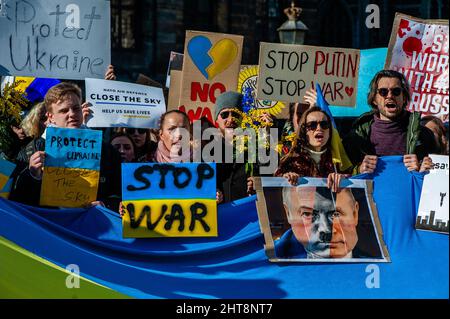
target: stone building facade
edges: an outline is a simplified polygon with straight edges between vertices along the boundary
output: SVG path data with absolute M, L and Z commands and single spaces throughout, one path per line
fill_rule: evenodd
M 286 19 L 282 10 L 290 5 L 291 0 L 135 0 L 111 0 L 112 25 L 112 60 L 120 80 L 133 81 L 142 73 L 164 84 L 170 51 L 183 52 L 184 44 L 185 30 L 196 30 L 240 34 L 245 36 L 242 64 L 257 64 L 259 51 L 259 42 L 279 42 L 278 34 L 276 30 Z M 393 0 L 298 0 L 294 3 L 303 9 L 300 18 L 309 28 L 304 44 L 365 49 L 369 48 L 386 47 L 388 44 L 395 12 L 400 12 L 417 17 L 431 19 L 448 19 L 449 0 L 411 0 L 407 1 Z M 365 20 L 369 14 L 366 10 L 369 4 L 377 4 L 380 14 L 380 28 L 367 29 Z

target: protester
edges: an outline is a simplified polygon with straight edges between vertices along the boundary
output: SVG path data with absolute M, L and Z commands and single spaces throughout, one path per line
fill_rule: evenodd
M 135 162 L 135 145 L 131 137 L 125 133 L 120 133 L 120 132 L 114 134 L 111 139 L 111 145 L 120 153 L 122 161 L 122 163 L 126 163 Z
M 122 128 L 121 131 L 125 133 L 131 137 L 136 147 L 135 157 L 137 162 L 144 162 L 148 160 L 147 158 L 148 154 L 152 152 L 154 148 L 149 129 L 141 128 Z
M 21 126 L 26 136 L 33 138 L 37 138 L 41 136 L 45 129 L 47 125 L 47 118 L 45 104 L 44 102 L 39 102 L 41 103 L 36 104 L 25 117 L 22 121 Z
M 432 131 L 434 135 L 437 147 L 437 154 L 448 155 L 449 153 L 449 145 L 447 137 L 447 131 L 442 121 L 438 118 L 432 115 L 427 115 L 422 118 L 420 123 Z
M 12 119 L 7 123 L 0 126 L 0 158 L 5 159 L 9 161 L 15 162 L 17 155 L 25 145 L 26 145 L 30 142 L 32 138 L 28 137 L 25 132 L 21 125 L 21 120 Z
M 404 164 L 409 171 L 422 171 L 426 170 L 425 166 L 420 167 L 420 162 L 430 154 L 436 152 L 434 137 L 429 129 L 420 125 L 420 112 L 408 112 L 405 108 L 411 97 L 408 83 L 401 73 L 391 70 L 382 70 L 375 75 L 370 84 L 370 91 L 368 95 L 368 104 L 372 107 L 371 111 L 363 114 L 356 120 L 350 132 L 343 140 L 344 147 L 352 163 L 356 165 L 355 170 L 360 173 L 373 173 L 379 156 L 398 155 L 403 155 Z
M 330 117 L 320 107 L 314 106 L 304 112 L 300 120 L 296 138 L 289 153 L 281 159 L 279 167 L 275 173 L 275 176 L 281 176 L 287 178 L 292 185 L 296 185 L 299 177 L 328 177 L 327 186 L 332 188 L 334 192 L 338 191 L 340 181 L 345 175 L 338 173 L 340 169 L 333 164 L 331 151 L 332 125 Z
M 159 140 L 157 144 L 157 148 L 147 156 L 147 160 L 151 162 L 166 163 L 171 163 L 190 162 L 192 157 L 191 148 L 191 129 L 189 119 L 185 113 L 177 110 L 173 110 L 165 113 L 161 116 L 159 135 Z
M 18 154 L 17 161 L 22 165 L 23 169 L 17 178 L 14 183 L 10 199 L 31 205 L 38 205 L 39 203 L 42 180 L 43 168 L 45 160 L 45 131 L 42 136 L 34 139 Z M 49 126 L 65 128 L 84 128 L 83 122 L 83 113 L 81 105 L 81 99 L 82 97 L 80 88 L 74 84 L 63 82 L 51 88 L 45 96 L 45 104 L 48 116 Z M 110 144 L 102 143 L 99 186 L 98 189 L 97 201 L 92 202 L 91 205 L 104 205 L 109 208 L 116 209 L 120 200 L 121 188 L 121 176 L 120 155 Z
M 234 130 L 239 127 L 242 117 L 241 113 L 242 109 L 242 94 L 230 91 L 223 93 L 217 97 L 215 107 L 215 118 L 219 131 L 219 135 L 215 138 L 218 138 L 222 146 L 222 154 L 221 163 L 217 164 L 217 188 L 223 193 L 223 201 L 227 202 L 246 197 L 254 193 L 252 175 L 246 168 L 245 163 L 238 163 L 235 161 L 237 149 L 232 145 L 231 147 L 233 151 L 233 162 L 228 163 L 226 160 L 226 147 L 225 143 L 233 143 L 233 139 L 225 139 L 226 129 L 232 135 Z M 253 175 L 257 173 L 257 168 L 253 168 Z

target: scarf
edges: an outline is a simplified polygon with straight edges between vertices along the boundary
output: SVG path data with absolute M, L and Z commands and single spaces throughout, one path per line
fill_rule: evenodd
M 182 155 L 171 153 L 166 147 L 162 141 L 160 141 L 159 140 L 157 149 L 155 152 L 155 158 L 156 162 L 161 163 L 175 163 L 186 162 L 190 162 L 190 149 L 189 152 L 184 152 L 187 154 L 180 154 Z

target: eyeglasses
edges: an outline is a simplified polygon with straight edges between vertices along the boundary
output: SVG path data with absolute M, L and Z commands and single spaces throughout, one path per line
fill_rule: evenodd
M 311 130 L 315 131 L 317 128 L 319 124 L 321 128 L 325 130 L 328 129 L 329 129 L 330 125 L 328 121 L 325 120 L 321 121 L 312 121 L 305 124 L 307 130 Z
M 126 128 L 125 130 L 127 134 L 132 135 L 137 131 L 139 135 L 140 134 L 145 134 L 147 131 L 147 129 L 143 129 L 139 128 L 140 129 L 132 128 Z
M 380 88 L 377 90 L 379 95 L 383 97 L 387 97 L 389 93 L 389 91 L 391 92 L 393 96 L 400 96 L 402 92 L 402 88 L 398 87 L 396 87 L 391 89 L 389 88 Z
M 222 119 L 227 119 L 231 113 L 231 116 L 236 118 L 240 118 L 241 116 L 240 114 L 234 111 L 224 111 L 219 114 Z

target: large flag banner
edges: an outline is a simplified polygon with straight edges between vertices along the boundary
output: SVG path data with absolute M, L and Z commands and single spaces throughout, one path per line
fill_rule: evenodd
M 431 114 L 439 117 L 444 121 L 448 121 L 449 109 L 449 97 L 448 93 L 449 85 L 449 33 L 448 20 L 425 20 L 406 15 L 400 13 L 396 13 L 392 30 L 385 67 L 387 69 L 396 70 L 404 74 L 410 84 L 412 93 L 411 97 L 411 101 L 406 108 L 411 111 L 419 111 L 425 114 Z
M 88 119 L 87 125 L 90 127 L 123 127 L 146 128 L 159 128 L 159 121 L 162 114 L 166 111 L 166 107 L 163 92 L 161 88 L 125 82 L 113 81 L 97 79 L 86 79 L 86 101 L 92 105 L 92 117 Z
M 45 95 L 50 88 L 61 82 L 61 81 L 57 79 L 45 78 L 25 77 L 17 76 L 6 76 L 2 78 L 1 88 L 1 92 L 3 92 L 6 83 L 13 84 L 14 82 L 18 83 L 16 90 L 26 94 L 25 95 L 26 99 L 31 103 L 35 103 L 40 102 L 44 100 Z
M 96 200 L 98 187 L 101 155 L 102 136 L 102 132 L 97 130 L 60 128 L 52 127 L 48 127 L 46 132 L 45 161 L 41 191 L 40 206 L 75 207 L 83 207 Z
M 433 168 L 428 175 L 425 176 L 424 179 L 416 222 L 416 229 L 432 231 L 445 233 L 449 234 L 449 156 L 443 155 L 436 155 L 432 154 L 430 156 L 433 162 Z
M 321 108 L 330 118 L 333 126 L 332 129 L 331 147 L 332 159 L 334 165 L 339 164 L 340 170 L 345 171 L 352 167 L 353 165 L 347 155 L 344 147 L 338 130 L 332 114 L 330 110 L 327 102 L 324 98 L 320 87 L 318 83 L 316 84 L 317 98 L 317 106 Z
M 181 94 L 179 105 L 179 109 L 187 113 L 191 121 L 205 117 L 211 122 L 215 123 L 214 114 L 214 107 L 216 99 L 223 92 L 236 90 L 241 61 L 243 41 L 243 36 L 226 34 L 191 31 L 186 31 L 183 65 Z
M 16 166 L 15 164 L 10 162 L 6 160 L 0 159 L 0 189 L 3 189 L 6 184 L 7 184 L 10 177 Z
M 6 4 L 6 15 L 0 17 L 0 46 L 2 50 L 0 57 L 0 75 L 30 76 L 48 78 L 73 79 L 83 80 L 87 77 L 96 78 L 103 78 L 106 69 L 110 62 L 110 1 L 87 0 L 75 2 L 71 0 L 51 1 L 34 0 L 30 1 L 16 0 L 8 0 Z
M 259 75 L 257 94 L 258 99 L 289 102 L 303 102 L 303 97 L 307 89 L 314 88 L 317 81 L 320 85 L 325 98 L 330 104 L 340 106 L 355 106 L 356 100 L 360 55 L 360 51 L 355 49 L 333 48 L 260 42 Z
M 373 181 L 348 179 L 342 182 L 340 190 L 336 193 L 332 192 L 327 186 L 326 179 L 302 177 L 296 186 L 291 185 L 285 178 L 277 177 L 263 177 L 255 179 L 258 202 L 257 207 L 260 224 L 265 240 L 265 251 L 270 261 L 318 262 L 390 262 L 390 257 L 383 239 L 381 226 L 375 204 L 373 200 Z
M 417 230 L 413 227 L 423 181 L 423 174 L 412 174 L 405 168 L 402 156 L 379 157 L 379 164 L 373 176 L 362 175 L 358 178 L 373 178 L 373 195 L 383 232 L 383 238 L 392 259 L 391 263 L 366 264 L 361 262 L 344 264 L 312 263 L 275 265 L 267 261 L 256 205 L 261 204 L 255 195 L 236 201 L 219 205 L 217 217 L 220 228 L 218 237 L 184 238 L 153 238 L 149 240 L 122 237 L 122 220 L 118 213 L 99 206 L 82 209 L 57 210 L 28 206 L 0 198 L 0 298 L 97 298 L 117 298 L 184 299 L 189 298 L 240 299 L 325 299 L 333 298 L 360 299 L 449 299 L 449 239 L 447 235 Z M 360 247 L 371 236 L 369 229 L 362 228 L 356 247 Z M 356 200 L 366 201 L 361 189 L 351 188 Z M 272 227 L 282 234 L 284 224 L 275 218 Z M 263 312 L 267 314 L 270 304 L 266 304 Z M 363 219 L 358 223 L 357 230 L 365 223 Z M 359 210 L 364 213 L 367 209 L 361 206 Z
M 256 65 L 242 65 L 239 75 L 237 91 L 243 95 L 247 95 L 252 99 L 253 103 L 252 107 L 256 109 L 257 113 L 267 112 L 270 114 L 275 116 L 280 119 L 289 119 L 289 107 L 285 104 L 281 102 L 277 101 L 262 100 L 256 99 L 256 93 L 258 77 L 258 73 L 259 67 Z
M 123 219 L 123 237 L 141 238 L 146 237 L 218 237 L 216 191 L 216 167 L 214 163 L 125 163 L 122 166 L 122 205 L 124 212 Z

